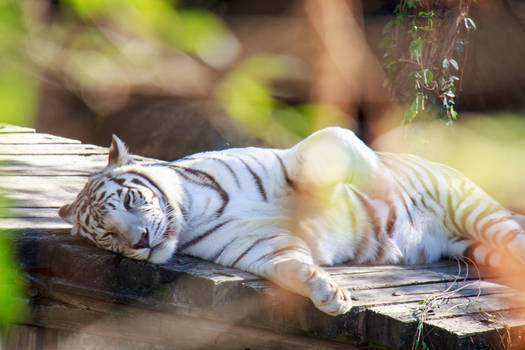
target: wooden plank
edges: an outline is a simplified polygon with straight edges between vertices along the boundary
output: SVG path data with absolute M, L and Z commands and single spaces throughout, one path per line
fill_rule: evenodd
M 204 316 L 226 321 L 237 321 L 252 317 L 256 319 L 260 318 L 260 314 L 276 314 L 268 311 L 264 296 L 249 291 L 242 287 L 242 281 L 259 277 L 239 270 L 216 265 L 186 256 L 178 255 L 168 263 L 160 266 L 123 258 L 119 255 L 103 251 L 92 246 L 81 246 L 71 244 L 75 237 L 67 236 L 68 244 L 61 244 L 57 235 L 50 235 L 50 240 L 23 239 L 18 245 L 19 255 L 23 258 L 22 265 L 31 270 L 50 271 L 52 277 L 29 283 L 37 288 L 38 294 L 53 299 L 62 298 L 67 294 L 71 300 L 80 297 L 87 297 L 105 302 L 130 303 L 153 310 L 180 312 L 182 308 L 185 314 Z
M 252 299 L 250 305 L 239 303 L 239 298 L 234 298 L 231 296 L 239 293 L 235 291 L 239 286 L 238 282 L 242 282 L 247 277 L 243 276 L 236 276 L 232 279 L 230 273 L 239 270 L 232 269 L 225 275 L 221 269 L 227 270 L 229 268 L 219 267 L 210 263 L 200 261 L 196 259 L 189 258 L 191 262 L 191 269 L 183 261 L 189 257 L 183 257 L 181 261 L 175 261 L 173 267 L 175 271 L 182 272 L 197 276 L 206 280 L 213 281 L 212 284 L 205 288 L 194 280 L 190 282 L 184 287 L 178 288 L 178 302 L 184 301 L 188 303 L 188 299 L 181 294 L 191 295 L 201 293 L 204 291 L 215 290 L 211 293 L 215 296 L 210 296 L 205 304 L 217 306 L 220 303 L 229 303 L 230 308 L 233 302 L 238 305 L 242 305 L 245 311 L 250 308 L 259 310 L 259 314 L 261 314 L 260 310 L 261 306 L 269 307 L 273 303 L 272 298 L 279 299 L 290 302 L 291 298 L 281 298 L 288 293 L 281 290 L 276 294 L 268 293 L 271 284 L 265 281 L 245 282 L 241 283 L 245 287 L 255 283 L 264 284 L 268 287 L 265 293 L 257 293 L 249 295 Z M 79 252 L 72 251 L 68 253 L 71 257 L 86 256 L 90 256 L 95 260 L 87 262 L 82 259 L 75 261 L 73 265 L 64 263 L 73 258 L 64 259 L 64 262 L 58 261 L 52 265 L 61 267 L 65 266 L 73 271 L 82 271 L 82 266 L 88 266 L 95 271 L 97 278 L 106 279 L 100 273 L 103 266 L 109 267 L 107 263 L 102 257 L 107 253 L 101 251 L 97 251 L 95 247 L 93 252 L 86 251 L 85 248 L 79 248 Z M 305 298 L 294 296 L 304 301 L 298 304 L 298 308 L 294 314 L 294 318 L 302 319 L 303 324 L 298 326 L 298 330 L 302 327 L 306 330 L 311 331 L 312 324 L 304 322 L 306 316 L 308 320 L 308 313 L 312 311 L 304 308 Z M 469 289 L 464 289 L 457 295 L 475 295 L 479 292 L 476 287 Z M 490 292 L 501 292 L 504 288 L 499 289 L 494 283 L 486 282 L 481 282 L 482 286 L 495 288 Z M 59 276 L 71 280 L 72 276 L 66 271 L 62 272 L 54 271 L 54 276 Z M 420 293 L 408 296 L 412 300 L 421 300 L 424 296 Z M 266 326 L 276 326 L 275 320 L 271 321 L 266 320 Z M 264 318 L 269 315 L 262 315 L 257 322 L 265 322 Z M 188 304 L 195 306 L 204 304 L 193 301 Z M 222 284 L 223 292 L 218 292 L 217 286 Z M 143 271 L 141 275 L 146 276 L 151 274 L 151 272 Z M 222 299 L 219 303 L 215 298 L 222 294 Z M 115 274 L 115 269 L 110 269 L 107 273 Z M 86 278 L 85 272 L 81 272 L 80 278 Z M 90 278 L 87 276 L 88 281 L 95 281 L 96 277 Z M 324 317 L 317 311 L 316 317 L 321 318 Z M 411 306 L 419 306 L 420 304 L 412 302 Z M 382 302 L 379 297 L 375 304 Z M 369 304 L 375 303 L 369 298 Z M 226 293 L 230 293 L 229 297 L 225 297 Z M 168 301 L 170 299 L 165 299 L 161 298 L 160 300 Z M 465 287 L 466 284 L 457 286 L 459 287 Z M 60 254 L 55 253 L 55 256 L 60 256 Z M 233 284 L 228 287 L 228 282 Z M 66 248 L 67 252 L 72 248 Z M 417 286 L 411 286 L 415 290 Z M 238 312 L 242 308 L 237 308 Z M 238 317 L 243 313 L 238 313 Z M 137 263 L 129 261 L 132 264 Z M 144 267 L 150 266 L 146 264 Z M 78 266 L 75 264 L 81 264 Z M 101 267 L 97 267 L 99 264 Z M 164 265 L 162 268 L 166 268 Z
M 9 124 L 1 123 L 0 124 L 0 133 L 34 133 L 35 129 L 17 126 Z
M 82 175 L 86 176 L 103 169 L 107 163 L 107 155 L 90 155 L 86 156 L 68 155 L 4 155 L 0 157 L 0 175 L 34 176 L 67 175 Z
M 62 144 L 50 144 L 38 145 L 24 144 L 22 145 L 0 145 L 0 155 L 35 155 L 52 154 L 56 155 L 69 154 L 83 155 L 100 154 L 107 154 L 107 148 L 92 145 Z
M 383 288 L 370 289 L 351 291 L 354 307 L 363 307 L 411 302 L 419 302 L 429 296 L 441 294 L 445 292 L 449 292 L 457 296 L 468 297 L 473 297 L 479 295 L 509 293 L 512 289 L 500 284 L 484 280 L 470 280 L 464 281 L 421 284 Z
M 45 349 L 49 350 L 53 349 L 57 349 L 56 334 L 56 330 L 47 330 L 41 327 L 37 327 L 24 325 L 11 325 L 3 335 L 3 344 L 6 350 L 40 350 Z
M 94 155 L 0 155 L 0 175 L 37 176 L 62 175 L 89 175 L 106 167 L 107 163 L 107 154 L 96 154 Z M 134 160 L 139 163 L 146 164 L 154 162 L 157 163 L 161 161 L 135 156 Z
M 340 275 L 342 276 L 354 274 L 364 274 L 372 272 L 385 271 L 390 271 L 395 272 L 404 271 L 408 269 L 418 269 L 435 268 L 445 266 L 450 266 L 454 265 L 458 266 L 458 262 L 455 260 L 441 260 L 434 263 L 428 264 L 402 265 L 369 265 L 365 264 L 361 265 L 347 265 L 325 266 L 323 268 L 332 275 Z
M 332 275 L 335 281 L 342 287 L 354 290 L 391 287 L 396 286 L 422 284 L 427 283 L 451 281 L 465 279 L 477 279 L 480 277 L 493 277 L 494 272 L 486 269 L 479 271 L 480 275 L 474 268 L 468 271 L 459 269 L 457 264 L 451 263 L 450 265 L 433 267 L 421 268 L 406 267 L 400 266 L 401 269 L 395 275 L 390 271 L 383 271 L 379 269 L 377 272 L 372 272 L 364 274 L 354 274 Z
M 449 318 L 429 320 L 425 322 L 423 330 L 427 338 L 426 343 L 435 349 L 522 349 L 525 345 L 525 314 L 524 310 L 514 310 L 512 311 L 500 311 L 485 313 L 480 313 Z
M 177 255 L 164 265 L 156 265 L 121 257 L 120 255 L 104 251 L 92 245 L 62 244 L 53 247 L 53 260 L 49 262 L 53 276 L 75 283 L 80 283 L 86 287 L 95 288 L 104 290 L 110 286 L 112 291 L 138 295 L 147 295 L 162 284 L 166 293 L 159 292 L 155 296 L 156 302 L 182 303 L 197 307 L 215 307 L 233 300 L 233 295 L 239 295 L 235 290 L 243 281 L 260 278 L 243 271 L 218 265 L 192 257 Z M 178 282 L 170 288 L 165 288 L 169 282 Z M 54 242 L 59 243 L 54 236 Z
M 0 218 L 58 218 L 58 210 L 56 207 L 52 208 L 18 208 L 6 208 L 0 211 Z
M 59 278 L 54 278 L 52 283 L 48 282 L 38 288 L 38 295 L 52 299 L 72 302 L 84 297 L 106 302 L 114 302 L 137 305 L 137 307 L 189 316 L 205 317 L 223 322 L 233 322 L 240 325 L 263 327 L 269 329 L 294 333 L 303 332 L 310 334 L 317 334 L 327 337 L 349 335 L 349 331 L 353 331 L 355 322 L 345 316 L 334 318 L 320 312 L 303 297 L 283 291 L 292 297 L 284 299 L 273 300 L 273 296 L 257 294 L 246 290 L 236 280 L 226 280 L 213 283 L 206 277 L 187 275 L 185 270 L 176 274 L 170 273 L 165 276 L 172 282 L 163 282 L 164 287 L 158 285 L 151 290 L 130 292 L 137 282 L 131 282 L 134 274 L 145 280 L 139 283 L 151 286 L 151 282 L 145 281 L 152 275 L 146 271 L 126 271 L 119 268 L 110 267 L 109 271 L 113 273 L 113 279 L 128 278 L 128 282 L 121 281 L 109 288 L 90 287 L 77 282 L 65 281 Z M 105 278 L 96 273 L 103 271 L 96 265 L 93 269 L 75 265 L 74 269 L 77 273 L 77 279 L 83 278 L 93 285 L 101 282 Z M 57 265 L 58 260 L 49 265 L 53 267 L 65 264 Z M 108 259 L 100 259 L 105 262 L 108 269 Z M 210 295 L 214 297 L 215 302 L 211 303 Z M 168 273 L 161 267 L 162 274 Z M 56 252 L 50 255 L 55 256 Z M 87 276 L 83 276 L 87 271 Z
M 100 300 L 119 300 L 126 303 L 133 303 L 138 306 L 152 306 L 151 301 L 152 300 L 148 301 L 149 296 L 134 298 L 129 298 L 115 297 L 115 290 L 112 290 L 113 296 L 109 295 L 104 299 Z M 253 311 L 257 310 L 259 314 L 269 313 L 273 313 L 275 316 L 275 310 L 268 309 L 269 304 L 263 300 L 268 296 L 259 296 L 256 300 L 252 300 L 252 305 L 259 305 L 259 307 L 252 310 Z M 155 306 L 157 310 L 163 310 L 167 312 L 180 313 L 181 309 L 174 304 L 170 307 L 169 305 L 158 304 Z M 237 300 L 230 300 L 230 308 L 237 309 L 237 319 L 242 319 L 243 308 L 240 307 L 244 305 Z M 320 318 L 324 317 L 331 322 L 322 324 L 327 327 L 331 326 L 332 327 L 337 327 L 337 319 L 335 318 L 328 317 L 319 313 Z M 188 307 L 187 312 L 193 313 L 195 315 L 209 315 L 206 317 L 213 316 L 208 313 L 199 313 L 199 308 L 194 305 Z M 86 297 L 96 297 L 98 292 L 88 288 L 81 288 L 82 292 L 84 292 Z M 60 290 L 71 293 L 72 289 L 70 288 L 62 288 L 62 289 L 54 287 L 53 290 L 60 292 Z M 447 312 L 449 311 L 451 306 L 462 305 L 456 301 L 454 305 L 450 304 L 451 303 L 444 305 L 448 307 Z M 301 318 L 307 316 L 306 313 L 304 316 L 299 313 L 292 316 L 294 318 Z M 473 310 L 472 311 L 476 312 L 475 306 L 471 305 L 465 306 Z M 484 305 L 488 300 L 480 300 L 478 301 Z M 406 330 L 406 326 L 403 328 L 407 334 L 405 338 L 408 337 L 408 334 L 413 335 L 413 333 L 407 333 Z M 59 298 L 60 301 L 65 297 L 62 297 L 55 295 L 55 298 Z M 273 319 L 273 326 L 275 327 L 277 319 Z M 73 297 L 73 300 L 78 301 L 78 297 Z M 344 323 L 351 324 L 350 319 Z M 386 330 L 391 328 L 385 327 L 381 328 Z M 493 301 L 499 302 L 495 299 L 488 302 L 495 302 Z M 180 283 L 180 278 L 176 280 Z M 414 307 L 414 303 L 411 303 L 412 307 Z M 300 309 L 304 312 L 304 308 Z M 150 305 L 145 305 L 144 303 L 149 304 Z M 246 319 L 242 322 L 245 323 Z M 304 324 L 303 327 L 307 328 Z M 439 348 L 445 348 L 443 347 L 436 347 Z M 302 322 L 305 322 L 304 318 Z M 370 327 L 366 328 L 370 330 Z M 414 327 L 408 327 L 411 329 Z M 406 338 L 410 340 L 412 338 Z M 254 298 L 253 294 L 251 297 Z M 454 347 L 448 347 L 451 348 L 456 348 Z M 96 271 L 98 269 L 95 267 Z M 421 304 L 416 304 L 419 306 Z M 104 262 L 104 259 L 101 260 Z M 76 269 L 76 267 L 72 267 Z
M 126 263 L 130 268 L 135 265 L 139 266 L 143 269 L 154 269 L 152 270 L 145 270 L 139 273 L 132 268 L 131 270 L 125 269 L 116 269 L 112 268 L 106 269 L 112 265 L 107 263 L 107 259 L 100 258 L 104 256 L 115 258 L 115 254 L 109 254 L 92 247 L 89 249 L 79 247 L 70 251 L 71 248 L 67 248 L 64 252 L 68 252 L 69 258 L 60 258 L 64 254 L 56 252 L 53 255 L 55 258 L 59 256 L 59 260 L 55 260 L 53 264 L 55 270 L 53 274 L 56 276 L 61 276 L 68 277 L 70 281 L 72 276 L 68 273 L 59 272 L 56 268 L 66 268 L 78 273 L 78 278 L 87 279 L 90 283 L 98 279 L 101 280 L 107 279 L 101 271 L 106 271 L 105 273 L 114 276 L 121 276 L 121 278 L 130 278 L 128 276 L 133 276 L 133 272 L 137 275 L 142 276 L 147 279 L 151 278 L 152 271 L 156 271 L 156 267 L 149 264 L 144 265 L 139 262 L 131 261 L 127 259 L 118 260 Z M 168 299 L 157 299 L 160 300 L 170 300 L 169 295 L 176 295 L 179 297 L 175 301 L 176 303 L 180 303 L 182 297 L 182 301 L 189 302 L 182 294 L 196 295 L 200 294 L 204 291 L 210 296 L 206 304 L 211 305 L 217 303 L 211 300 L 222 294 L 223 302 L 229 303 L 230 312 L 232 308 L 236 310 L 237 318 L 241 314 L 240 310 L 246 311 L 246 303 L 239 302 L 239 298 L 234 298 L 231 296 L 236 295 L 239 283 L 245 277 L 231 279 L 230 276 L 226 275 L 226 279 L 217 272 L 215 282 L 207 286 L 200 284 L 195 280 L 186 281 L 184 287 L 180 287 L 177 289 L 170 290 L 173 291 L 167 295 L 164 295 L 164 298 L 168 295 Z M 189 260 L 190 266 L 195 269 L 192 273 L 196 273 L 205 271 L 205 274 L 209 274 L 214 273 L 217 267 L 212 264 L 187 257 L 182 257 L 180 261 L 175 261 L 175 271 L 179 272 L 183 271 L 187 274 L 189 271 L 185 262 Z M 272 302 L 268 303 L 270 295 L 265 294 L 255 298 L 253 294 L 249 297 L 253 298 L 250 303 L 252 310 L 259 310 L 258 313 L 269 313 L 275 315 L 276 310 L 270 311 Z M 302 319 L 302 325 L 298 325 L 297 329 L 301 329 L 301 326 L 306 330 L 312 331 L 314 325 L 311 324 L 311 318 L 313 315 L 308 315 L 308 308 L 305 309 L 303 304 L 299 304 L 297 312 L 290 314 L 288 317 L 295 319 Z M 329 320 L 329 323 L 322 323 L 326 326 L 331 323 L 336 323 L 331 327 L 336 327 L 337 323 L 337 319 L 328 317 L 317 312 L 316 317 L 322 319 L 324 318 Z M 230 294 L 229 298 L 224 298 L 224 290 L 220 293 L 216 286 L 227 286 L 231 284 L 228 289 Z M 279 324 L 274 318 L 266 321 L 267 322 L 266 326 L 277 328 Z M 95 294 L 88 288 L 84 287 L 83 290 L 89 295 L 94 296 Z M 204 305 L 201 303 L 196 303 L 193 301 L 189 303 L 195 309 L 196 305 Z M 263 315 L 259 321 L 260 322 L 264 322 L 264 317 L 268 317 L 268 315 Z M 290 299 L 284 298 L 284 302 L 290 304 Z M 204 280 L 210 280 L 209 276 L 203 275 Z M 418 303 L 412 303 L 411 307 L 420 306 Z M 114 296 L 108 298 L 111 300 L 123 300 L 121 299 L 116 299 Z M 182 283 L 180 277 L 176 278 L 178 283 Z M 141 284 L 150 285 L 150 283 L 145 281 Z M 90 261 L 86 261 L 84 257 L 89 257 Z M 85 270 L 85 266 L 89 266 L 89 270 Z M 132 279 L 132 283 L 136 283 L 138 282 Z M 263 306 L 265 311 L 260 311 Z M 343 327 L 340 331 L 346 331 Z M 288 326 L 290 323 L 286 319 Z M 304 300 L 306 298 L 298 297 Z M 130 301 L 134 300 L 133 298 L 129 299 Z M 141 298 L 136 298 L 135 301 L 136 301 Z M 129 289 L 130 285 L 125 288 Z M 115 292 L 114 286 L 112 291 Z M 305 323 L 306 319 L 310 320 Z M 77 253 L 75 249 L 79 249 Z M 86 274 L 87 271 L 92 271 Z M 236 269 L 230 269 L 234 271 Z M 162 269 L 166 267 L 161 267 Z
M 0 188 L 7 199 L 11 201 L 10 207 L 29 207 L 33 208 L 40 207 L 46 208 L 53 207 L 59 207 L 74 200 L 77 194 L 82 189 L 88 178 L 84 176 L 26 176 L 22 177 L 18 176 L 2 176 L 0 179 Z
M 66 223 L 57 215 L 56 217 L 40 218 L 4 218 L 0 219 L 0 230 L 9 230 L 22 233 L 33 233 L 37 232 L 42 233 L 48 232 L 63 233 L 67 233 L 70 231 L 71 225 Z
M 366 338 L 373 342 L 395 348 L 405 348 L 410 347 L 417 329 L 426 321 L 441 319 L 446 323 L 449 318 L 474 314 L 490 313 L 525 307 L 525 301 L 515 297 L 512 303 L 507 299 L 517 294 L 499 294 L 497 295 L 482 295 L 474 297 L 446 298 L 440 300 L 438 295 L 433 299 L 428 299 L 429 303 L 410 303 L 373 307 L 367 310 Z M 516 326 L 525 327 L 525 320 Z M 476 333 L 471 329 L 469 334 Z
M 182 349 L 205 349 L 209 348 L 220 349 L 244 348 L 265 349 L 358 349 L 350 344 L 318 339 L 290 334 L 275 332 L 258 328 L 249 327 L 168 313 L 150 311 L 126 306 L 111 305 L 95 308 L 93 304 L 83 307 L 75 307 L 58 303 L 51 303 L 47 305 L 37 305 L 33 310 L 31 323 L 45 327 L 64 330 L 139 341 Z
M 81 142 L 77 140 L 56 136 L 48 134 L 36 133 L 5 133 L 0 135 L 0 144 L 13 144 L 11 145 L 20 144 L 80 144 Z
M 351 266 L 346 268 L 349 273 L 345 273 L 345 268 L 339 267 L 335 270 L 327 267 L 327 271 L 331 273 L 332 278 L 341 286 L 350 290 L 352 294 L 359 298 L 359 294 L 366 299 L 366 292 L 358 292 L 363 291 L 379 289 L 384 289 L 388 292 L 393 293 L 396 287 L 403 286 L 407 286 L 407 291 L 411 290 L 410 286 L 415 287 L 428 284 L 433 284 L 441 282 L 450 282 L 466 280 L 478 280 L 480 275 L 482 277 L 493 277 L 494 272 L 484 269 L 479 269 L 479 275 L 477 270 L 472 267 L 467 271 L 465 267 L 460 268 L 456 262 L 450 261 L 442 261 L 433 266 L 426 265 L 422 267 L 417 265 L 413 266 L 366 266 L 362 267 L 356 266 Z M 246 284 L 254 289 L 265 288 L 264 285 L 259 286 L 256 282 Z M 365 273 L 355 273 L 361 270 L 366 271 Z M 435 285 L 426 288 L 436 288 Z
M 452 294 L 452 297 L 446 293 L 442 296 L 438 294 L 429 296 L 417 303 L 405 303 L 392 305 L 378 306 L 369 308 L 370 311 L 379 313 L 403 322 L 416 322 L 422 319 L 427 320 L 431 319 L 446 318 L 470 314 L 499 311 L 504 310 L 517 309 L 525 307 L 525 302 L 516 291 L 502 294 L 492 294 L 467 297 L 462 296 L 458 297 Z
M 12 325 L 5 337 L 5 350 L 59 350 L 82 349 L 114 349 L 137 350 L 174 350 L 174 348 L 136 341 L 106 336 L 102 336 L 84 333 L 82 331 L 74 332 L 48 328 L 23 325 Z

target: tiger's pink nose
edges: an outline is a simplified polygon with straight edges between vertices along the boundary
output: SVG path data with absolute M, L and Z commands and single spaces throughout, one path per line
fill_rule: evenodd
M 149 230 L 146 228 L 145 228 L 138 242 L 131 247 L 134 249 L 138 249 L 149 248 Z

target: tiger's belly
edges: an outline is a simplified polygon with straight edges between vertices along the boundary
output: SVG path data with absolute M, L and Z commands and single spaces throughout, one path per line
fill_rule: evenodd
M 318 211 L 299 218 L 294 234 L 299 235 L 310 247 L 315 263 L 322 265 L 331 265 L 343 263 L 400 264 L 413 264 L 434 262 L 449 253 L 452 241 L 451 235 L 445 225 L 443 217 L 434 211 L 421 209 L 417 207 L 408 209 L 398 198 L 391 198 L 387 201 L 368 198 L 366 203 L 356 195 L 351 185 L 343 185 L 334 191 L 329 201 L 320 206 Z M 395 220 L 391 225 L 388 221 L 391 216 L 390 211 L 395 211 Z
M 443 256 L 448 254 L 451 238 L 448 230 L 435 215 L 427 213 L 426 215 L 422 215 L 412 221 L 400 219 L 393 234 L 393 241 L 401 253 L 400 258 L 396 263 L 411 264 L 431 263 L 437 261 Z
M 445 217 L 446 213 L 444 209 L 434 204 L 430 207 L 425 206 L 420 198 L 425 195 L 419 194 L 412 194 L 411 197 L 416 199 L 411 201 L 402 199 L 400 195 L 392 197 L 392 203 L 397 209 L 397 217 L 394 229 L 392 234 L 392 238 L 401 254 L 401 259 L 396 263 L 411 264 L 418 264 L 435 262 L 445 255 L 451 255 L 451 251 L 456 250 L 455 241 L 452 234 L 445 224 Z

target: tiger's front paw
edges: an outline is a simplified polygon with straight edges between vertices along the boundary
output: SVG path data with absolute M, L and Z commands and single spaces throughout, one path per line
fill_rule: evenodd
M 329 279 L 319 279 L 312 282 L 312 293 L 311 298 L 315 306 L 320 310 L 330 315 L 334 315 L 334 316 L 346 313 L 352 308 L 352 302 L 350 292 L 338 286 L 330 277 Z

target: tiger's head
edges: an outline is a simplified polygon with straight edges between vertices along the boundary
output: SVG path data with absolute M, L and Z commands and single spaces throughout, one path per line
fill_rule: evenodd
M 168 260 L 176 250 L 178 228 L 176 223 L 183 220 L 180 210 L 175 208 L 166 195 L 162 185 L 154 180 L 155 167 L 135 164 L 122 141 L 114 135 L 110 147 L 107 167 L 102 171 L 91 176 L 84 187 L 77 196 L 73 203 L 62 206 L 59 211 L 60 218 L 73 225 L 70 234 L 84 236 L 100 248 L 122 254 L 130 258 L 149 261 L 155 263 L 162 263 Z

